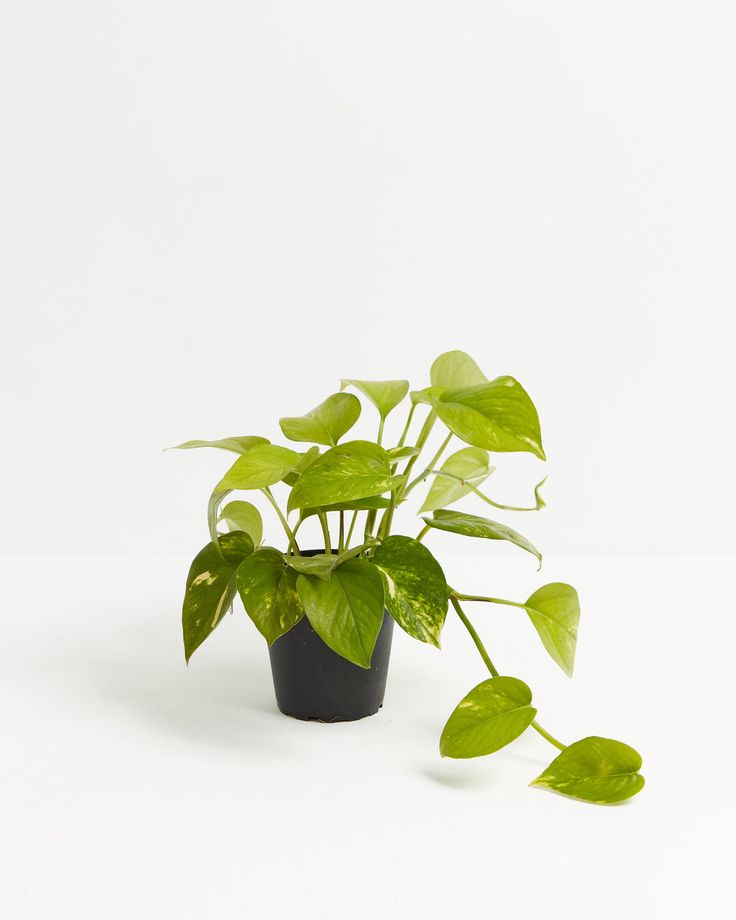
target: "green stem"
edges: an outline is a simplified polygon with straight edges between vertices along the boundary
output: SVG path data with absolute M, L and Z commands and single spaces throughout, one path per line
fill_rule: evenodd
M 378 432 L 377 437 L 377 444 L 380 445 L 382 444 L 382 440 L 384 428 L 385 420 L 384 416 L 381 416 L 379 424 Z
M 498 509 L 519 512 L 529 512 L 538 511 L 546 505 L 538 493 L 539 489 L 546 480 L 546 476 L 535 488 L 536 503 L 535 507 L 524 507 L 510 506 L 498 503 L 488 497 L 475 486 L 461 477 L 439 470 L 429 469 L 421 476 L 433 475 L 451 479 L 470 489 L 473 493 L 477 495 L 486 503 Z M 418 481 L 416 479 L 412 486 Z
M 535 720 L 530 724 L 539 734 L 560 751 L 565 750 L 566 746 L 547 731 Z
M 328 524 L 327 517 L 325 512 L 320 512 L 318 515 L 322 529 L 325 545 L 325 554 L 332 554 L 332 549 Z
M 453 433 L 449 432 L 447 436 L 425 470 L 408 485 L 403 493 L 404 497 L 409 494 L 414 487 L 427 478 L 428 475 L 435 472 L 434 467 L 444 451 L 452 437 Z
M 526 606 L 522 603 L 516 602 L 509 600 L 487 596 L 471 595 L 453 591 L 453 593 L 456 597 L 465 601 L 478 602 L 483 602 L 506 605 L 526 609 Z
M 413 403 L 411 406 L 403 432 L 397 446 L 399 447 L 403 447 L 410 427 L 417 404 Z
M 346 551 L 340 554 L 333 567 L 333 568 L 346 561 L 359 555 L 367 549 L 373 546 L 378 542 L 374 539 L 371 539 L 357 547 Z
M 425 525 L 415 538 L 416 541 L 421 542 L 423 538 L 431 528 L 430 525 Z
M 403 474 L 406 482 L 415 463 L 429 436 L 437 418 L 436 412 L 432 409 L 425 421 L 415 446 L 418 450 L 417 454 L 410 458 Z M 396 507 L 403 497 L 406 491 L 406 487 L 395 490 L 392 493 L 390 507 L 383 514 L 379 528 L 379 532 L 383 539 L 389 535 Z
M 345 547 L 344 543 L 345 535 L 345 521 L 344 512 L 342 509 L 339 513 L 339 534 L 338 553 L 342 553 Z
M 275 510 L 289 540 L 289 548 L 295 555 L 299 555 L 300 551 L 295 539 L 295 534 L 289 526 L 287 521 L 277 503 L 270 489 L 267 487 L 261 490 L 267 498 Z
M 349 547 L 353 532 L 359 512 L 357 510 L 353 512 L 351 521 L 348 530 L 345 546 L 347 548 Z

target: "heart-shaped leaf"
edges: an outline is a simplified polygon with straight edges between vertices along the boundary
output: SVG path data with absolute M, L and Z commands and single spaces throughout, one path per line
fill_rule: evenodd
M 211 543 L 204 547 L 192 562 L 187 579 L 182 615 L 183 638 L 187 663 L 193 653 L 218 625 L 235 596 L 235 574 L 239 564 L 253 552 L 253 543 L 248 535 L 240 531 L 219 536 L 219 549 Z
M 319 405 L 304 416 L 282 418 L 279 422 L 283 434 L 292 441 L 305 442 L 312 442 L 330 447 L 335 446 L 339 440 L 356 422 L 361 412 L 360 400 L 352 394 L 337 393 L 330 396 Z
M 536 709 L 531 706 L 532 695 L 529 687 L 522 681 L 512 677 L 498 676 L 484 681 L 478 685 L 463 698 L 449 718 L 443 730 L 440 741 L 440 752 L 442 756 L 457 758 L 468 758 L 490 754 L 504 747 L 524 732 L 536 716 Z
M 425 502 L 420 509 L 419 513 L 445 508 L 470 492 L 472 486 L 478 487 L 495 469 L 490 465 L 488 453 L 481 448 L 466 447 L 449 456 L 439 471 L 449 476 L 435 476 Z M 460 481 L 450 478 L 450 476 L 459 477 Z
M 440 635 L 448 609 L 448 589 L 442 568 L 428 549 L 420 543 L 409 537 L 397 535 L 386 538 L 373 555 L 372 561 L 384 577 L 386 607 L 402 628 L 411 636 L 421 641 L 440 647 Z
M 221 510 L 219 521 L 225 521 L 231 531 L 242 531 L 250 536 L 255 546 L 259 546 L 262 540 L 263 525 L 260 513 L 254 505 L 245 501 L 231 501 Z
M 537 590 L 529 597 L 524 606 L 545 647 L 553 659 L 569 677 L 573 675 L 580 609 L 577 591 L 570 585 L 562 583 L 550 583 Z
M 388 453 L 375 443 L 359 440 L 344 443 L 325 452 L 299 477 L 289 497 L 288 509 L 325 506 L 382 494 L 396 487 L 403 481 L 403 477 L 391 476 Z
M 538 550 L 524 537 L 513 529 L 502 524 L 479 516 L 441 509 L 434 512 L 432 517 L 425 516 L 421 517 L 430 527 L 471 537 L 508 541 L 532 554 L 537 558 L 541 565 L 542 557 Z
M 483 373 L 473 359 L 467 353 L 457 350 L 442 353 L 433 363 L 430 372 L 430 380 L 433 387 L 457 388 L 466 387 L 487 383 L 488 379 Z
M 405 380 L 371 381 L 366 380 L 344 379 L 341 383 L 341 390 L 351 385 L 365 395 L 377 408 L 382 419 L 386 418 L 390 411 L 406 397 L 409 389 L 409 382 Z
M 236 578 L 237 588 L 246 611 L 268 643 L 270 645 L 299 621 L 304 612 L 296 587 L 298 572 L 286 565 L 282 556 L 277 550 L 267 547 L 251 554 L 239 565 Z
M 329 579 L 338 561 L 338 557 L 334 554 L 318 554 L 311 556 L 283 556 L 285 564 L 299 573 L 313 575 L 325 580 Z
M 297 581 L 299 595 L 310 623 L 326 644 L 338 654 L 357 665 L 367 669 L 371 667 L 371 659 L 384 614 L 384 591 L 381 576 L 376 567 L 366 560 L 351 559 L 336 568 L 328 581 L 309 575 L 300 575 Z
M 429 403 L 446 426 L 461 439 L 474 446 L 498 452 L 531 452 L 544 461 L 546 458 L 542 445 L 539 418 L 534 404 L 522 386 L 513 377 L 503 376 L 485 384 L 457 389 L 447 389 L 437 392 L 425 391 L 422 400 Z
M 169 449 L 189 449 L 206 447 L 223 449 L 240 454 L 243 454 L 252 447 L 261 444 L 266 444 L 270 443 L 268 439 L 258 436 L 236 436 L 217 440 L 190 440 Z
M 296 451 L 280 446 L 266 444 L 253 447 L 242 456 L 238 458 L 219 483 L 215 491 L 261 489 L 280 481 L 298 463 L 300 456 Z
M 642 765 L 642 758 L 634 748 L 619 741 L 595 736 L 590 736 L 574 743 L 565 748 L 546 769 L 531 785 L 545 788 L 567 796 L 598 804 L 610 804 L 622 801 L 638 793 L 644 787 L 644 777 L 638 772 Z

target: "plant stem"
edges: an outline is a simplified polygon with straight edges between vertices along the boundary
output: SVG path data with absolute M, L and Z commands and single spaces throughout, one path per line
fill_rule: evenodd
M 375 545 L 377 541 L 375 539 L 371 539 L 360 545 L 350 550 L 348 550 L 340 554 L 333 567 L 333 568 L 342 563 L 361 554 L 365 550 Z
M 415 538 L 416 541 L 421 542 L 423 538 L 427 533 L 431 529 L 429 525 L 425 525 L 419 533 Z
M 338 553 L 342 553 L 345 547 L 344 543 L 345 533 L 345 521 L 344 512 L 342 509 L 339 513 L 339 534 Z
M 487 596 L 471 595 L 458 592 L 452 592 L 456 597 L 465 601 L 478 602 L 483 602 L 506 605 L 526 609 L 526 606 L 522 603 L 516 602 L 509 600 Z
M 545 480 L 542 480 L 535 488 L 535 494 L 537 501 L 535 507 L 524 507 L 510 506 L 498 503 L 488 497 L 475 486 L 471 483 L 461 477 L 440 470 L 428 469 L 419 477 L 411 484 L 410 489 L 418 481 L 422 478 L 430 474 L 451 479 L 468 488 L 485 502 L 498 509 L 519 512 L 531 512 L 540 510 L 546 505 L 537 492 Z
M 384 416 L 381 416 L 379 424 L 378 432 L 377 437 L 377 444 L 380 445 L 382 444 L 382 440 L 384 428 L 385 420 Z
M 323 533 L 325 545 L 325 554 L 332 554 L 332 549 L 328 524 L 327 517 L 325 512 L 320 512 L 318 515 Z
M 296 542 L 294 533 L 289 526 L 287 521 L 277 503 L 270 489 L 267 487 L 261 490 L 267 498 L 275 510 L 289 540 L 289 549 L 296 555 L 300 554 L 299 548 Z
M 450 596 L 450 600 L 458 615 L 468 631 L 489 671 L 493 677 L 500 676 L 479 636 L 460 606 L 458 598 L 470 600 L 480 600 L 511 604 L 515 606 L 524 606 L 513 602 L 499 601 L 489 598 L 464 595 L 453 591 Z M 559 750 L 564 750 L 566 746 L 547 731 L 538 721 L 534 720 L 531 724 L 532 728 L 546 740 Z
M 415 446 L 418 450 L 417 454 L 410 458 L 403 474 L 407 480 L 412 469 L 431 432 L 433 426 L 437 418 L 436 412 L 432 409 L 425 421 Z M 402 499 L 406 491 L 406 487 L 396 490 L 392 493 L 390 506 L 383 514 L 379 528 L 379 532 L 382 538 L 386 538 L 389 534 L 396 506 Z
M 403 447 L 409 430 L 417 403 L 412 403 L 407 419 L 405 426 L 400 439 L 397 446 L 399 447 Z
M 404 498 L 417 485 L 425 479 L 431 474 L 436 473 L 434 467 L 444 451 L 452 437 L 453 433 L 449 432 L 447 436 L 425 470 L 410 483 L 406 488 L 404 492 Z
M 359 512 L 357 510 L 353 512 L 351 521 L 348 530 L 345 546 L 345 549 L 349 547 L 350 542 Z

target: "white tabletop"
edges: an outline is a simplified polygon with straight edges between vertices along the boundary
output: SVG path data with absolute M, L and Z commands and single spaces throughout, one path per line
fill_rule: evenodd
M 733 727 L 736 560 L 732 557 L 551 557 L 538 576 L 525 558 L 501 555 L 447 559 L 448 578 L 458 589 L 523 599 L 544 581 L 567 580 L 579 587 L 583 607 L 576 676 L 571 682 L 551 663 L 521 610 L 476 605 L 468 608 L 501 672 L 525 678 L 533 690 L 541 722 L 565 741 L 596 733 L 626 741 L 642 752 L 647 786 L 637 798 L 619 807 L 594 807 L 526 787 L 556 753 L 532 732 L 492 757 L 464 762 L 440 760 L 437 737 L 458 699 L 487 675 L 462 626 L 449 613 L 442 653 L 414 642 L 396 629 L 385 707 L 377 716 L 351 724 L 323 725 L 293 721 L 276 712 L 265 644 L 239 608 L 184 667 L 178 611 L 188 560 L 168 557 L 0 557 L 6 625 L 0 649 L 2 811 L 0 909 L 9 918 L 222 918 L 229 917 L 382 918 L 426 916 L 520 918 L 721 917 L 730 885 L 734 747 Z

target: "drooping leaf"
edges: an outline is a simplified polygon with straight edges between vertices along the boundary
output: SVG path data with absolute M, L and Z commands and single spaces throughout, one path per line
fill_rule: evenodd
M 312 575 L 300 575 L 297 581 L 299 595 L 310 623 L 326 644 L 338 654 L 362 668 L 370 668 L 372 655 L 384 615 L 384 591 L 381 576 L 376 567 L 366 560 L 351 559 L 338 566 L 327 581 Z
M 207 509 L 207 521 L 210 540 L 214 547 L 216 552 L 220 552 L 219 548 L 220 546 L 218 539 L 219 534 L 217 526 L 218 518 L 218 510 L 222 501 L 232 490 L 230 489 L 220 490 L 216 487 L 209 497 Z
M 394 488 L 402 482 L 404 478 L 391 475 L 388 453 L 375 443 L 358 440 L 342 444 L 327 451 L 315 460 L 309 468 L 303 472 L 294 486 L 288 501 L 288 509 L 324 506 L 382 494 Z
M 547 459 L 542 446 L 539 418 L 534 404 L 522 386 L 513 377 L 503 376 L 485 384 L 457 389 L 434 390 L 423 391 L 422 400 L 430 405 L 448 428 L 461 439 L 474 446 L 497 452 L 530 452 L 543 460 Z
M 337 563 L 338 557 L 334 554 L 318 554 L 311 556 L 284 556 L 285 564 L 299 573 L 311 575 L 327 580 L 329 579 Z
M 390 499 L 379 496 L 373 496 L 345 502 L 313 508 L 305 508 L 301 509 L 301 517 L 306 518 L 321 513 L 327 513 L 335 511 L 378 510 L 387 509 L 390 505 Z
M 480 448 L 468 447 L 458 451 L 447 458 L 439 471 L 461 478 L 462 483 L 447 476 L 435 476 L 426 499 L 418 513 L 426 512 L 444 508 L 471 492 L 471 486 L 478 487 L 495 469 L 490 465 L 488 452 Z
M 403 629 L 411 636 L 421 641 L 440 647 L 440 635 L 448 609 L 448 590 L 444 574 L 438 562 L 425 546 L 410 537 L 395 535 L 385 539 L 373 555 L 372 561 L 384 578 L 386 608 Z
M 407 395 L 409 388 L 409 382 L 405 380 L 371 381 L 367 380 L 344 379 L 341 383 L 341 390 L 351 385 L 365 395 L 377 408 L 382 419 L 385 419 L 392 409 L 396 407 Z
M 192 562 L 187 579 L 182 615 L 183 638 L 187 663 L 193 653 L 217 626 L 235 596 L 235 574 L 239 564 L 253 552 L 253 542 L 247 534 L 238 531 L 219 536 L 219 550 L 211 543 L 204 547 Z
M 404 459 L 410 458 L 419 454 L 420 452 L 419 448 L 410 446 L 403 446 L 401 447 L 394 447 L 387 450 L 391 463 L 395 463 Z
M 277 550 L 267 547 L 253 553 L 242 562 L 237 571 L 236 582 L 239 593 L 246 611 L 268 643 L 270 645 L 299 621 L 304 612 L 296 587 L 297 572 L 286 564 L 281 554 Z
M 634 748 L 619 741 L 595 736 L 590 736 L 568 746 L 556 757 L 543 773 L 530 784 L 545 788 L 567 796 L 598 804 L 610 804 L 622 801 L 638 793 L 644 787 L 644 777 L 638 772 L 642 765 L 642 758 Z
M 443 730 L 440 741 L 440 755 L 456 758 L 468 758 L 490 754 L 504 747 L 524 732 L 536 716 L 536 709 L 531 705 L 532 695 L 528 685 L 514 677 L 497 676 L 484 681 L 478 685 L 463 698 L 449 718 Z
M 238 458 L 216 487 L 216 491 L 243 489 L 261 489 L 280 481 L 290 471 L 294 468 L 301 457 L 297 452 L 285 447 L 268 444 L 254 446 L 242 456 Z
M 309 467 L 320 454 L 319 447 L 313 446 L 308 449 L 300 458 L 292 470 L 284 476 L 282 481 L 288 485 L 293 487 L 302 472 Z
M 230 530 L 239 530 L 248 534 L 252 539 L 254 546 L 259 546 L 262 541 L 263 525 L 260 513 L 254 505 L 245 501 L 231 501 L 221 511 L 219 520 L 227 523 Z
M 425 516 L 421 517 L 430 527 L 471 537 L 508 541 L 532 554 L 537 558 L 541 565 L 542 557 L 539 551 L 524 537 L 516 531 L 500 523 L 479 516 L 448 510 L 441 509 L 434 512 L 432 517 Z
M 287 417 L 280 419 L 279 424 L 284 435 L 292 441 L 317 443 L 333 448 L 339 440 L 356 422 L 361 412 L 360 400 L 352 394 L 337 393 L 330 396 L 319 405 L 302 417 Z
M 454 350 L 442 354 L 433 362 L 430 372 L 430 383 L 434 387 L 459 388 L 473 386 L 489 382 L 476 363 L 467 353 L 458 350 Z
M 217 440 L 190 440 L 169 449 L 189 449 L 206 447 L 223 449 L 240 454 L 243 454 L 252 447 L 261 444 L 266 444 L 270 443 L 268 439 L 258 436 L 236 436 Z
M 580 609 L 577 591 L 570 585 L 563 583 L 550 583 L 535 591 L 524 604 L 530 619 L 550 655 L 568 676 L 572 677 L 574 666 Z

